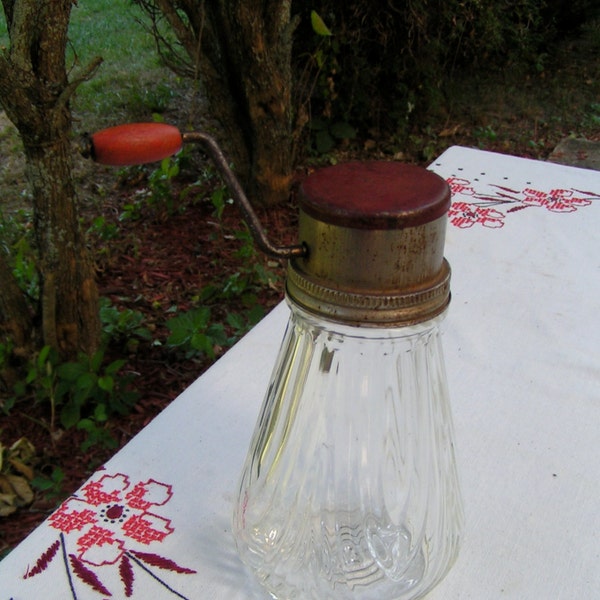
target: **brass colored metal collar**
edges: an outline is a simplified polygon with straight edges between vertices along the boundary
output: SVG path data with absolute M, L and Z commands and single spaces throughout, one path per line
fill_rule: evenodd
M 327 287 L 321 283 L 311 279 L 308 275 L 297 270 L 297 266 L 290 263 L 287 276 L 286 293 L 290 299 L 308 311 L 337 321 L 359 326 L 406 326 L 422 322 L 438 316 L 446 309 L 450 301 L 450 265 L 444 258 L 442 268 L 435 279 L 418 288 L 407 290 L 402 294 L 386 293 L 360 293 Z

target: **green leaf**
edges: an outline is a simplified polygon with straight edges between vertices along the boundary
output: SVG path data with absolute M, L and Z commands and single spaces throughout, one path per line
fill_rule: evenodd
M 311 10 L 311 24 L 313 29 L 315 33 L 321 36 L 327 37 L 332 36 L 332 32 L 330 30 L 325 24 L 323 20 L 319 14 L 315 10 Z
M 203 352 L 212 357 L 214 353 L 213 348 L 212 340 L 205 334 L 201 333 L 197 333 L 191 337 L 190 344 L 195 350 Z
M 314 58 L 320 70 L 321 69 L 325 66 L 326 57 L 325 53 L 320 49 L 318 49 L 314 54 Z
M 309 125 L 310 129 L 314 131 L 323 131 L 328 129 L 328 123 L 325 119 L 315 116 L 311 118 Z
M 45 345 L 41 350 L 38 357 L 38 368 L 42 371 L 45 364 L 48 359 L 51 349 L 50 345 Z
M 84 430 L 88 432 L 92 431 L 96 429 L 96 425 L 93 420 L 86 418 L 82 419 L 77 422 L 77 429 L 80 430 Z
M 205 328 L 208 324 L 210 319 L 211 313 L 209 307 L 201 307 L 194 310 L 189 313 L 191 317 L 194 328 L 198 330 Z
M 227 338 L 224 326 L 220 323 L 213 323 L 207 328 L 206 332 L 208 337 L 212 340 L 212 344 L 223 345 L 227 344 Z
M 127 362 L 123 359 L 119 359 L 114 361 L 107 366 L 105 370 L 106 375 L 109 375 L 114 376 L 126 363 Z
M 92 372 L 97 373 L 99 370 L 103 360 L 104 356 L 104 351 L 101 349 L 94 353 L 91 359 L 90 364 L 90 368 Z
M 43 492 L 51 489 L 54 487 L 55 483 L 49 479 L 40 476 L 36 476 L 31 482 L 31 486 L 36 489 Z
M 346 122 L 337 122 L 332 125 L 330 130 L 332 135 L 339 139 L 354 139 L 357 134 L 356 129 Z
M 316 147 L 319 154 L 325 154 L 333 149 L 335 145 L 334 140 L 328 131 L 318 131 L 315 137 Z
M 109 375 L 99 376 L 97 383 L 99 388 L 109 393 L 113 392 L 114 386 L 114 381 L 113 377 Z
M 103 423 L 108 420 L 108 414 L 106 405 L 104 403 L 100 403 L 95 407 L 94 412 L 94 419 L 98 422 Z
M 79 422 L 81 414 L 80 413 L 80 408 L 75 402 L 71 401 L 66 404 L 62 408 L 60 417 L 62 426 L 66 429 L 71 428 Z
M 35 381 L 38 375 L 37 369 L 35 367 L 31 367 L 28 371 L 25 381 L 26 384 L 29 384 Z M 24 394 L 24 389 L 23 392 Z
M 171 330 L 171 334 L 167 337 L 167 344 L 171 346 L 178 346 L 182 345 L 187 342 L 190 336 L 190 332 L 187 328 L 179 327 L 177 323 L 168 322 L 167 327 Z
M 248 312 L 248 325 L 252 326 L 256 325 L 265 315 L 265 309 L 261 304 L 257 304 L 251 308 Z
M 94 373 L 82 373 L 77 379 L 75 388 L 78 390 L 84 390 L 88 391 L 92 389 L 96 385 L 98 378 Z
M 238 313 L 228 313 L 226 319 L 228 324 L 232 327 L 237 330 L 244 329 L 246 324 L 245 319 Z
M 87 372 L 87 366 L 79 362 L 71 362 L 62 364 L 58 367 L 57 371 L 60 378 L 70 382 L 75 382 L 82 375 Z

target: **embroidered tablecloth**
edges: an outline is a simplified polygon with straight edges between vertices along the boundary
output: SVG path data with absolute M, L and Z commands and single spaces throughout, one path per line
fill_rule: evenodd
M 459 560 L 444 581 L 427 597 L 431 600 L 491 600 L 590 599 L 600 597 L 600 235 L 600 173 L 453 146 L 430 166 L 448 181 L 453 192 L 445 254 L 452 266 L 452 302 L 447 319 L 444 342 L 466 512 L 466 530 Z M 0 563 L 0 600 L 100 600 L 108 598 L 214 600 L 247 600 L 268 598 L 244 570 L 236 554 L 229 526 L 237 481 L 288 316 L 287 306 L 281 304 L 99 471 Z

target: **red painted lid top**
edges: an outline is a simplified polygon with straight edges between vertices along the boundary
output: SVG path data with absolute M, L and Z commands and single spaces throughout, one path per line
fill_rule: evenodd
M 365 229 L 399 229 L 422 225 L 443 216 L 450 206 L 450 189 L 446 182 L 436 174 L 421 167 L 397 162 L 367 161 L 363 162 L 348 162 L 317 170 L 305 179 L 301 187 L 300 200 L 301 208 L 313 218 L 335 225 Z

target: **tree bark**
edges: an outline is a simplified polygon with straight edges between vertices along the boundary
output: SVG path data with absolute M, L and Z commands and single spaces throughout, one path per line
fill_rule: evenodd
M 293 167 L 292 72 L 291 64 L 293 21 L 291 17 L 291 0 L 146 0 L 137 0 L 139 4 L 156 17 L 156 9 L 160 10 L 179 40 L 189 59 L 187 74 L 198 76 L 202 82 L 213 117 L 220 123 L 223 132 L 217 136 L 246 188 L 247 193 L 257 204 L 269 205 L 288 199 Z
M 91 354 L 97 349 L 100 339 L 98 296 L 93 265 L 80 230 L 78 204 L 72 177 L 71 118 L 69 99 L 78 84 L 89 76 L 100 61 L 95 62 L 78 80 L 68 82 L 65 61 L 68 26 L 72 0 L 3 0 L 10 40 L 10 50 L 0 57 L 0 102 L 20 133 L 26 158 L 26 170 L 33 200 L 34 227 L 40 282 L 41 342 L 55 347 L 64 358 L 72 358 L 79 350 Z M 7 296 L 17 292 L 2 285 L 0 295 L 11 301 Z
M 1 284 L 0 295 L 0 344 L 11 344 L 13 354 L 22 357 L 27 356 L 33 331 L 33 321 L 31 312 L 28 308 L 28 304 L 23 301 L 23 294 L 13 274 L 7 254 L 0 247 L 0 280 Z

